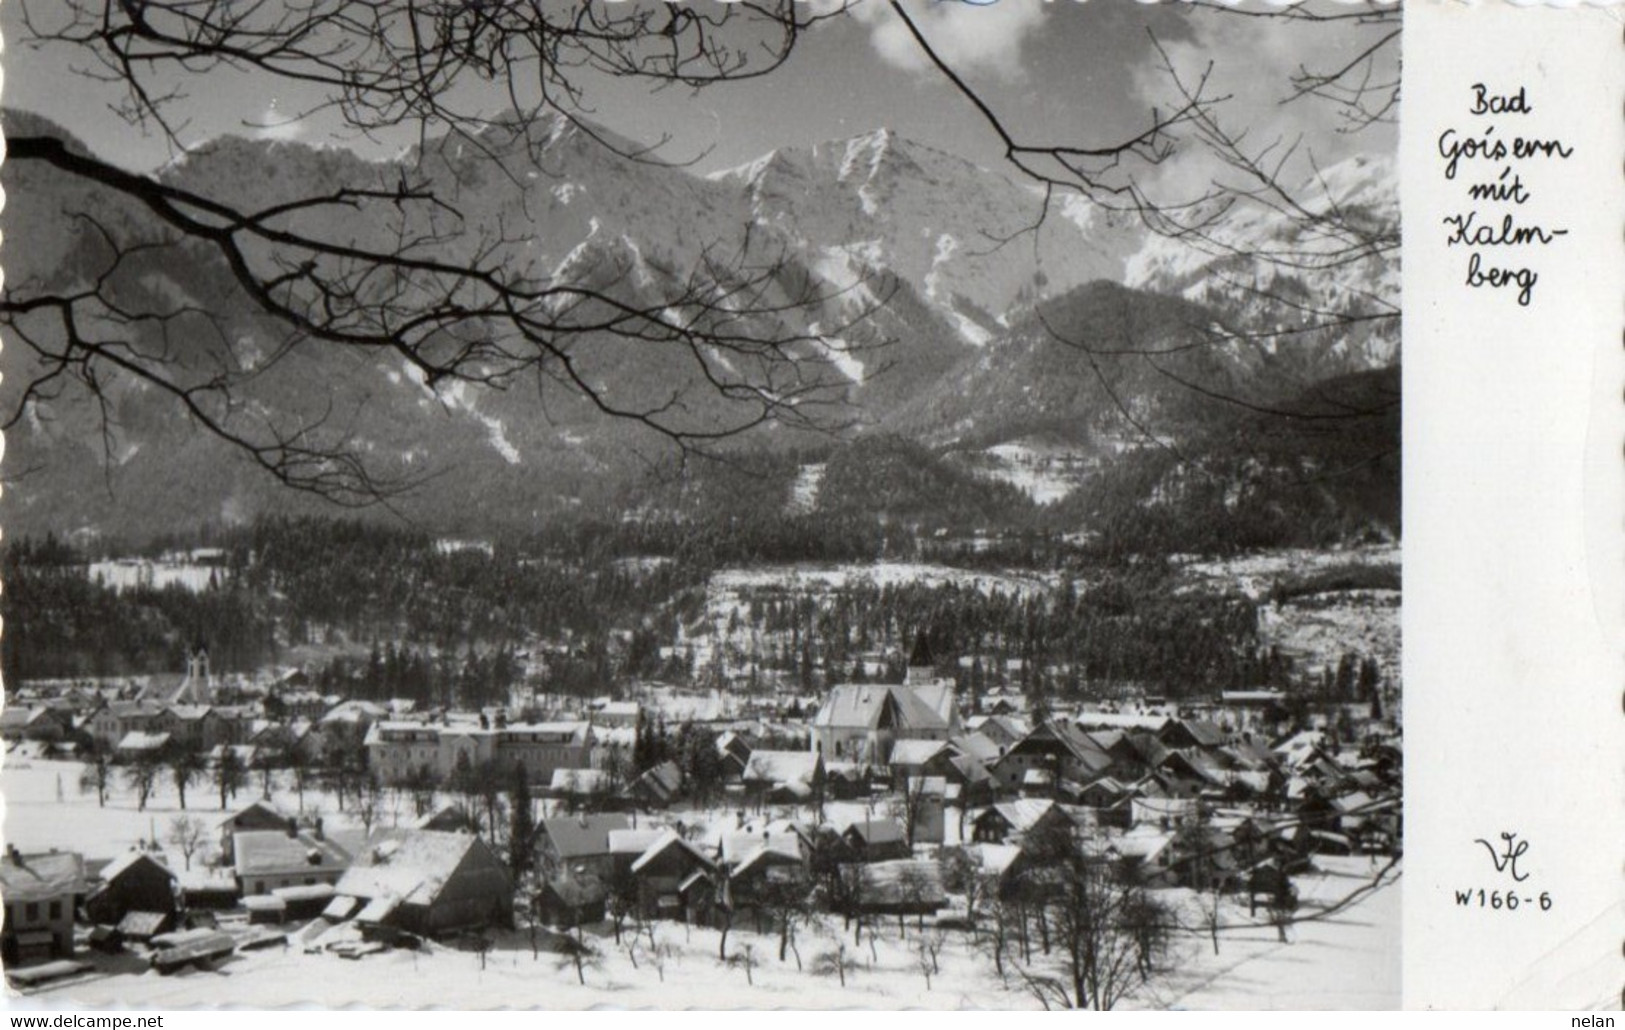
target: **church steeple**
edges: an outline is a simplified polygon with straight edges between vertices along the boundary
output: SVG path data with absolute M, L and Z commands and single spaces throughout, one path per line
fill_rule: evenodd
M 204 705 L 212 704 L 213 692 L 207 647 L 201 642 L 188 652 L 186 676 L 169 701 L 173 704 Z
M 908 661 L 905 682 L 909 684 L 926 683 L 934 680 L 936 673 L 935 661 L 930 648 L 926 633 L 922 630 L 918 632 Z

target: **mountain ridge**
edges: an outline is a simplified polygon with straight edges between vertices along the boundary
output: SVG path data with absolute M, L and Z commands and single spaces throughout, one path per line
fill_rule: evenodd
M 1149 259 L 1139 231 L 1085 205 L 1054 208 L 1034 237 L 1020 235 L 1040 210 L 1031 188 L 887 130 L 806 148 L 783 148 L 738 168 L 702 176 L 660 161 L 625 161 L 591 138 L 599 131 L 555 119 L 523 128 L 493 125 L 476 140 L 442 137 L 393 162 L 370 161 L 343 149 L 224 136 L 194 149 L 160 173 L 164 180 L 227 202 L 257 207 L 348 184 L 393 189 L 407 169 L 446 195 L 464 225 L 505 236 L 493 254 L 518 274 L 583 280 L 631 303 L 658 307 L 717 246 L 736 246 L 743 263 L 770 262 L 780 296 L 815 295 L 779 329 L 801 339 L 790 354 L 839 386 L 854 433 L 898 433 L 940 449 L 987 446 L 1030 433 L 1059 433 L 1098 452 L 1125 408 L 1180 427 L 1208 418 L 1170 375 L 1192 377 L 1220 392 L 1270 393 L 1398 358 L 1376 346 L 1279 361 L 1240 353 L 1235 327 L 1262 316 L 1207 283 L 1208 266 Z M 502 391 L 455 384 L 431 391 L 399 360 L 305 346 L 270 366 L 286 329 L 243 300 L 223 267 L 189 251 L 183 264 L 142 263 L 121 289 L 139 297 L 178 295 L 217 316 L 219 331 L 187 333 L 176 353 L 184 366 L 255 373 L 238 398 L 244 409 L 299 422 L 338 410 L 354 447 L 388 472 L 431 475 L 444 497 L 407 506 L 409 515 L 453 528 L 467 507 L 448 498 L 482 496 L 484 509 L 529 524 L 584 506 L 613 503 L 659 451 L 633 426 L 603 418 L 585 400 L 543 382 Z M 44 470 L 8 478 L 0 509 L 9 528 L 106 531 L 311 509 L 312 501 L 283 492 L 227 448 L 176 419 L 147 385 L 126 379 L 106 385 L 114 416 L 110 450 L 101 450 L 95 404 L 66 395 L 29 414 L 7 441 L 11 468 Z M 3 217 L 8 237 L 42 241 L 8 257 L 8 282 L 82 286 L 102 258 L 95 242 L 52 221 L 62 209 L 86 210 L 132 240 L 154 231 L 153 220 L 112 194 L 16 163 L 0 168 L 10 200 Z M 597 333 L 571 343 L 586 376 L 625 398 L 668 388 L 693 372 L 627 340 Z M 1117 331 L 1141 324 L 1189 351 L 1158 366 L 1141 358 L 1091 357 Z M 379 246 L 379 227 L 344 211 L 323 211 L 291 222 L 338 239 Z M 802 447 L 817 442 L 804 434 L 769 427 L 738 440 L 736 449 Z M 60 133 L 43 118 L 6 110 L 7 127 Z M 14 404 L 28 365 L 16 358 L 0 397 Z M 727 407 L 707 399 L 693 408 L 696 420 L 723 418 Z M 176 345 L 137 333 L 139 346 Z M 1051 338 L 1057 320 L 1074 345 Z M 1020 244 L 989 242 L 1011 232 Z

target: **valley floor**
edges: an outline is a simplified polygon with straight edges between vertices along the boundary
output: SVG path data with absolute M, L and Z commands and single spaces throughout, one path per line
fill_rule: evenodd
M 728 954 L 753 956 L 749 979 L 742 963 L 718 961 L 718 931 L 657 923 L 658 962 L 645 934 L 635 951 L 615 944 L 607 928 L 587 931 L 600 956 L 584 970 L 585 987 L 568 961 L 544 950 L 534 958 L 524 930 L 502 934 L 486 958 L 446 945 L 376 954 L 352 963 L 331 954 L 305 954 L 299 945 L 240 954 L 210 972 L 190 971 L 167 977 L 145 970 L 136 957 L 98 958 L 100 974 L 9 1000 L 13 1006 L 97 1005 L 159 1007 L 312 1005 L 425 1008 L 824 1008 L 1033 1009 L 1041 1005 L 1015 978 L 999 979 L 990 960 L 959 933 L 948 934 L 928 989 L 915 949 L 920 936 L 912 920 L 900 936 L 895 920 L 882 925 L 873 944 L 854 945 L 836 917 L 826 917 L 797 935 L 805 973 L 791 956 L 779 963 L 776 936 L 737 926 L 729 935 Z M 1252 924 L 1244 907 L 1227 902 L 1219 952 L 1198 932 L 1177 936 L 1165 972 L 1120 1008 L 1258 1009 L 1378 1009 L 1400 1005 L 1399 951 L 1401 914 L 1398 866 L 1383 872 L 1366 858 L 1319 858 L 1315 872 L 1297 880 L 1307 920 L 1292 927 L 1290 943 L 1281 944 L 1273 927 Z M 5 839 L 26 851 L 55 846 L 106 859 L 153 833 L 162 841 L 177 806 L 167 789 L 144 814 L 122 793 L 103 808 L 77 791 L 78 766 L 68 762 L 9 763 L 0 776 L 6 799 Z M 851 963 L 846 982 L 810 971 L 818 956 L 834 952 L 844 942 Z M 211 824 L 220 816 L 206 789 L 188 799 Z M 307 808 L 319 803 L 338 820 L 327 799 L 307 795 Z M 1169 890 L 1170 903 L 1189 906 L 1189 895 Z M 292 810 L 295 800 L 279 790 L 277 800 Z

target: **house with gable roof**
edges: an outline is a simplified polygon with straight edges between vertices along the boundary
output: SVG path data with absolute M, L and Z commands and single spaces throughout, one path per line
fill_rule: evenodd
M 354 919 L 363 926 L 382 926 L 424 936 L 442 936 L 454 932 L 512 925 L 514 888 L 508 869 L 499 856 L 477 835 L 417 829 L 383 831 L 375 837 L 338 881 L 334 889 L 336 896 L 356 899 L 362 904 Z
M 660 832 L 631 864 L 629 870 L 636 885 L 639 908 L 647 918 L 673 918 L 681 916 L 700 892 L 709 893 L 714 883 L 716 864 L 694 844 L 686 840 L 675 831 L 669 829 Z
M 1001 789 L 1011 793 L 1021 790 L 1030 772 L 1046 773 L 1052 786 L 1064 781 L 1077 785 L 1086 783 L 1106 773 L 1113 765 L 1113 759 L 1095 740 L 1071 723 L 1063 720 L 1051 720 L 1039 726 L 1009 749 L 990 769 Z
M 0 959 L 7 968 L 72 956 L 75 898 L 84 891 L 84 864 L 82 856 L 75 852 L 22 853 L 14 846 L 8 846 L 4 857 L 0 859 L 0 898 L 4 904 L 4 921 L 0 928 Z
M 119 856 L 100 869 L 100 882 L 86 896 L 84 906 L 87 917 L 94 923 L 117 924 L 133 911 L 171 915 L 176 911 L 179 892 L 177 874 L 149 852 L 131 850 Z
M 823 755 L 817 752 L 789 751 L 774 751 L 759 749 L 752 752 L 742 775 L 742 781 L 747 793 L 755 799 L 758 805 L 769 802 L 793 804 L 818 801 L 823 795 L 826 773 Z
M 336 843 L 327 839 L 320 825 L 307 829 L 300 829 L 291 818 L 284 829 L 239 831 L 232 835 L 233 868 L 240 894 L 245 897 L 268 894 L 279 888 L 337 883 L 351 864 L 351 855 Z
M 612 871 L 611 833 L 632 829 L 630 819 L 625 813 L 605 813 L 553 817 L 542 820 L 539 827 L 537 850 L 542 868 L 560 876 L 573 877 L 591 876 L 607 881 Z

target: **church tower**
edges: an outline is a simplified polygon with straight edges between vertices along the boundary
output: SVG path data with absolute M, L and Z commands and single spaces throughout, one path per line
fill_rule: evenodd
M 927 685 L 936 682 L 936 665 L 925 632 L 921 630 L 917 635 L 909 658 L 905 675 L 905 684 L 911 686 Z
M 186 676 L 169 701 L 173 704 L 198 705 L 210 705 L 213 700 L 213 691 L 208 652 L 205 646 L 200 644 L 188 653 Z

